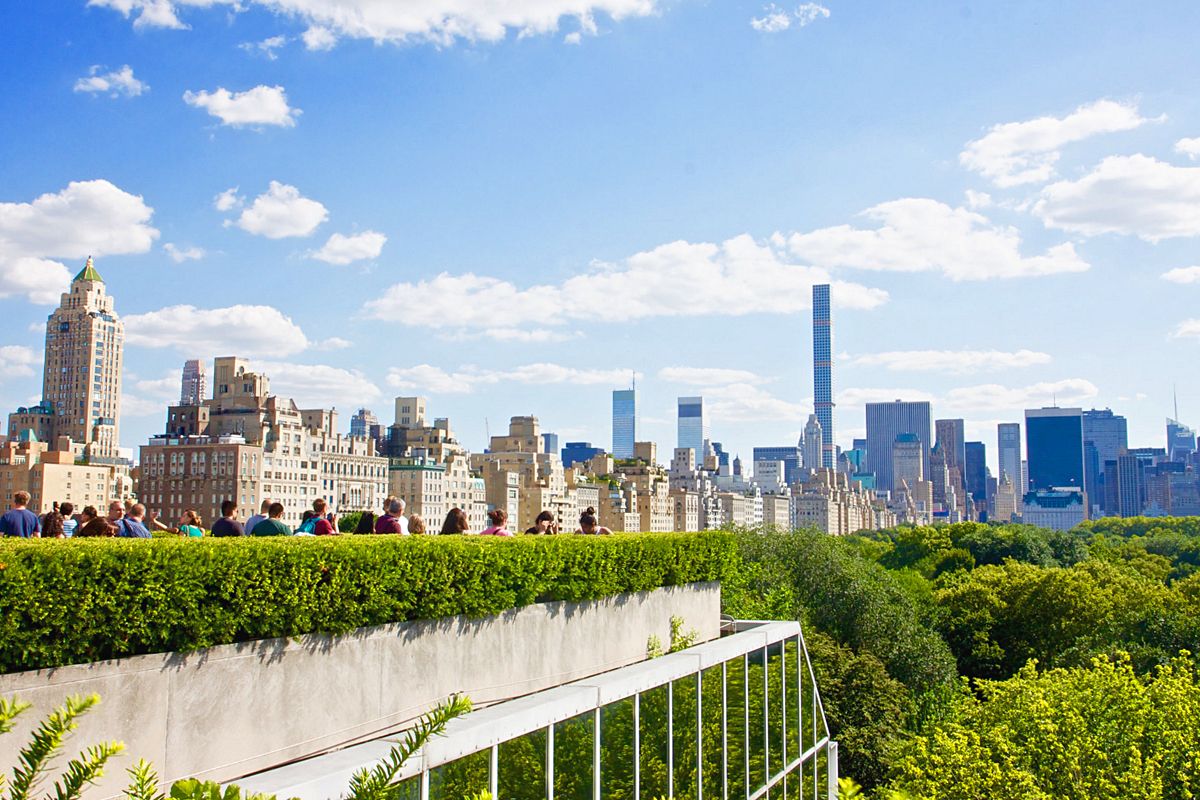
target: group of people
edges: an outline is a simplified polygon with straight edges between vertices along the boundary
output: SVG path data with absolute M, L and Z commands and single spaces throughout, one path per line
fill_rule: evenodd
M 147 517 L 147 508 L 141 503 L 124 504 L 113 500 L 104 516 L 93 506 L 85 506 L 77 512 L 72 503 L 54 503 L 49 511 L 39 516 L 28 509 L 30 495 L 22 490 L 13 494 L 11 508 L 0 517 L 0 536 L 30 538 L 116 537 L 123 538 L 151 538 L 151 529 L 172 530 L 152 517 Z
M 199 538 L 205 535 L 202 518 L 195 510 L 188 509 L 175 527 L 165 524 L 140 503 L 111 502 L 106 516 L 101 516 L 94 506 L 86 506 L 77 513 L 72 503 L 54 503 L 52 509 L 39 517 L 27 508 L 31 498 L 27 492 L 18 491 L 13 496 L 11 509 L 0 517 L 0 536 L 35 538 L 107 537 L 148 539 L 157 530 L 188 538 Z M 282 521 L 286 507 L 278 501 L 264 500 L 258 513 L 241 522 L 236 501 L 226 499 L 221 506 L 221 517 L 213 522 L 210 535 L 214 537 L 267 536 L 319 536 L 340 535 L 337 522 L 324 499 L 317 499 L 303 516 L 300 526 L 294 530 Z M 391 496 L 384 502 L 384 513 L 378 516 L 369 511 L 363 512 L 353 533 L 416 535 L 430 533 L 421 517 L 415 514 L 405 516 L 405 500 Z M 477 535 L 511 537 L 515 533 L 507 528 L 508 514 L 503 508 L 488 511 L 489 525 Z M 439 534 L 469 534 L 468 516 L 457 506 L 449 511 L 440 529 Z M 580 517 L 577 535 L 610 535 L 611 530 L 599 525 L 594 508 L 589 507 Z M 525 534 L 555 534 L 560 532 L 555 513 L 542 511 Z

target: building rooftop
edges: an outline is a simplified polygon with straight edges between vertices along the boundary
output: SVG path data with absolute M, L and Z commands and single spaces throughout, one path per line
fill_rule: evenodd
M 90 281 L 104 283 L 103 279 L 94 267 L 92 256 L 88 256 L 85 265 L 81 271 L 75 276 L 74 281 Z

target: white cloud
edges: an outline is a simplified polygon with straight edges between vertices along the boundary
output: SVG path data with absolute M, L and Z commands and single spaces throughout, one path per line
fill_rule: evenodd
M 137 417 L 164 416 L 168 405 L 179 403 L 182 374 L 182 369 L 173 369 L 167 371 L 162 377 L 154 379 L 142 379 L 134 375 L 128 375 L 123 385 L 121 404 L 122 416 Z
M 136 97 L 149 90 L 149 85 L 134 77 L 132 69 L 129 65 L 124 65 L 120 69 L 105 73 L 100 72 L 102 67 L 94 64 L 89 70 L 88 76 L 79 78 L 74 85 L 74 92 L 94 93 L 108 93 L 110 97 L 117 97 L 123 95 L 127 97 Z
M 321 364 L 301 364 L 278 361 L 262 361 L 252 360 L 250 365 L 253 370 L 264 373 L 269 378 L 271 392 L 276 395 L 293 399 L 300 408 L 324 408 L 337 407 L 354 409 L 378 400 L 382 395 L 381 389 L 360 371 Z
M 8 377 L 34 376 L 35 372 L 35 367 L 40 368 L 40 358 L 31 348 L 15 345 L 0 345 L 0 373 Z
M 1051 363 L 1051 355 L 1044 353 L 1023 349 L 1017 351 L 937 350 L 893 351 L 853 356 L 850 363 L 860 366 L 879 366 L 891 371 L 929 371 L 960 374 L 984 371 L 1018 368 Z
M 805 421 L 811 411 L 811 404 L 791 402 L 777 397 L 759 386 L 747 383 L 731 383 L 723 385 L 706 387 L 699 393 L 704 397 L 706 410 L 716 420 L 733 423 L 754 422 Z
M 1200 167 L 1178 167 L 1141 154 L 1128 156 L 1109 156 L 1080 180 L 1057 182 L 1043 189 L 1032 211 L 1048 226 L 1092 236 L 1107 233 L 1133 235 L 1153 243 L 1166 238 L 1200 236 Z
M 421 41 L 450 45 L 459 40 L 492 42 L 503 40 L 512 30 L 522 36 L 555 33 L 564 18 L 574 20 L 583 28 L 593 25 L 594 16 L 603 14 L 616 21 L 629 17 L 646 16 L 657 11 L 657 0 L 537 0 L 533 2 L 496 2 L 492 0 L 410 0 L 406 2 L 380 2 L 376 0 L 89 0 L 90 5 L 108 7 L 134 19 L 135 27 L 186 27 L 177 15 L 180 8 L 224 5 L 239 8 L 257 5 L 309 26 L 303 37 L 309 49 L 328 49 L 336 38 L 343 37 L 395 43 Z
M 760 32 L 773 33 L 784 31 L 790 27 L 792 19 L 790 14 L 773 3 L 764 8 L 764 16 L 757 18 L 752 18 L 750 22 L 751 27 Z
M 565 44 L 578 45 L 582 43 L 582 33 L 578 31 L 574 31 L 565 35 L 563 40 Z
M 244 204 L 244 198 L 238 195 L 238 187 L 233 187 L 222 192 L 215 196 L 213 200 L 213 205 L 216 210 L 224 212 L 237 208 L 241 208 Z
M 837 408 L 841 411 L 852 409 L 862 409 L 867 403 L 886 402 L 891 402 L 898 399 L 910 402 L 918 402 L 923 401 L 934 402 L 937 398 L 927 391 L 908 388 L 852 387 L 838 392 L 835 400 Z
M 178 246 L 173 243 L 168 242 L 163 244 L 163 249 L 174 262 L 178 264 L 190 260 L 200 260 L 206 255 L 206 251 L 202 248 L 193 246 Z
M 1021 235 L 1015 227 L 994 224 L 981 214 L 961 208 L 954 208 L 931 199 L 907 198 L 881 204 L 864 211 L 863 216 L 881 223 L 879 228 L 865 229 L 842 225 L 790 236 L 786 242 L 794 255 L 817 266 L 831 269 L 839 267 L 903 272 L 940 271 L 953 280 L 976 280 L 1019 277 L 1086 271 L 1091 266 L 1079 256 L 1070 242 L 1048 248 L 1043 254 L 1028 257 L 1021 254 Z
M 797 7 L 794 12 L 789 12 L 772 3 L 763 8 L 763 17 L 752 18 L 750 22 L 751 27 L 760 32 L 767 33 L 777 33 L 788 29 L 794 24 L 798 27 L 802 28 L 819 19 L 831 17 L 829 9 L 816 3 L 808 2 Z
M 665 316 L 742 315 L 757 313 L 794 313 L 809 308 L 812 284 L 831 281 L 827 271 L 793 263 L 775 243 L 761 244 L 746 234 L 718 244 L 677 241 L 634 255 L 618 263 L 594 262 L 589 270 L 557 284 L 544 284 L 523 288 L 502 279 L 470 273 L 459 275 L 441 274 L 430 280 L 397 284 L 363 307 L 368 316 L 436 330 L 490 331 L 499 339 L 517 331 L 552 330 L 571 323 L 618 322 Z M 832 281 L 835 305 L 845 308 L 871 309 L 887 301 L 887 292 L 853 283 Z M 620 302 L 608 303 L 607 298 L 620 298 Z
M 481 387 L 504 383 L 516 383 L 539 386 L 552 384 L 624 386 L 632 373 L 624 369 L 603 370 L 581 369 L 550 363 L 535 363 L 503 370 L 483 369 L 469 365 L 449 373 L 439 367 L 423 364 L 412 367 L 390 369 L 386 380 L 389 386 L 400 391 L 419 391 L 437 394 L 468 394 Z
M 677 367 L 665 367 L 659 370 L 658 377 L 662 381 L 673 383 L 697 385 L 758 384 L 768 381 L 751 371 L 735 369 L 704 367 Z
M 202 309 L 189 305 L 177 305 L 150 312 L 125 317 L 127 344 L 150 348 L 172 348 L 189 353 L 200 351 L 221 355 L 256 355 L 287 356 L 304 350 L 310 345 L 301 328 L 288 317 L 273 307 L 260 305 L 238 305 L 222 308 Z
M 1190 284 L 1200 282 L 1200 266 L 1191 266 L 1171 269 L 1161 275 L 1162 279 L 1175 283 L 1182 284 Z
M 1178 140 L 1175 144 L 1174 148 L 1176 152 L 1186 155 L 1193 160 L 1200 159 L 1200 136 L 1193 138 L 1186 138 Z
M 154 212 L 140 196 L 127 193 L 105 180 L 72 182 L 60 192 L 44 194 L 27 203 L 0 202 L 0 297 L 23 296 L 38 304 L 56 302 L 69 283 L 71 272 L 55 258 L 81 259 L 93 255 L 142 253 L 150 249 L 160 232 L 148 224 Z
M 308 236 L 329 217 L 327 210 L 320 202 L 302 196 L 296 187 L 271 180 L 268 190 L 254 199 L 253 203 L 243 210 L 235 225 L 247 232 L 273 239 Z M 219 200 L 224 197 L 224 193 L 218 196 Z
M 255 42 L 244 42 L 239 45 L 239 48 L 249 53 L 257 53 L 261 54 L 271 61 L 277 60 L 278 56 L 276 51 L 286 46 L 288 39 L 285 35 L 278 35 Z
M 270 126 L 293 127 L 296 123 L 296 117 L 302 114 L 301 110 L 289 106 L 284 88 L 278 85 L 271 87 L 260 85 L 242 92 L 233 92 L 221 87 L 212 92 L 204 90 L 198 92 L 186 91 L 183 95 L 184 102 L 191 106 L 207 110 L 210 115 L 219 118 L 223 124 L 235 127 L 252 126 Z
M 974 210 L 977 209 L 987 208 L 993 204 L 992 197 L 987 193 L 968 189 L 965 193 L 968 207 Z
M 1108 100 L 1101 100 L 1079 107 L 1067 116 L 1059 118 L 1047 116 L 1025 121 L 994 125 L 983 137 L 967 143 L 959 158 L 961 165 L 985 176 L 1001 188 L 1046 181 L 1053 177 L 1055 166 L 1060 157 L 1060 147 L 1097 135 L 1134 129 L 1152 120 L 1141 117 L 1136 103 L 1124 103 Z
M 824 6 L 811 2 L 806 2 L 797 7 L 794 13 L 798 26 L 803 27 L 819 19 L 830 17 L 830 10 Z
M 331 337 L 312 344 L 312 349 L 318 351 L 333 351 L 346 349 L 354 345 L 352 342 L 340 337 Z
M 347 236 L 335 232 L 319 250 L 309 253 L 310 257 L 333 265 L 345 265 L 360 260 L 378 258 L 387 239 L 386 235 L 374 231 L 368 230 L 361 233 Z
M 943 402 L 953 409 L 968 411 L 1020 409 L 1046 407 L 1054 404 L 1065 406 L 1080 404 L 1098 396 L 1099 390 L 1092 382 L 1081 378 L 1072 378 L 1051 382 L 1042 382 L 1022 387 L 1007 387 L 997 384 L 988 384 L 956 388 L 947 392 Z
M 326 51 L 331 49 L 335 46 L 337 39 L 336 35 L 327 28 L 319 26 L 311 26 L 302 33 L 302 38 L 306 48 L 311 51 Z
M 1173 338 L 1200 338 L 1200 319 L 1187 319 L 1179 323 L 1173 334 Z

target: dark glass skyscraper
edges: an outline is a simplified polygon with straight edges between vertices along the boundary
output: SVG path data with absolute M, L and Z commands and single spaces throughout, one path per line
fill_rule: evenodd
M 984 442 L 964 442 L 965 463 L 963 475 L 965 487 L 972 499 L 976 501 L 987 501 L 987 482 L 986 449 Z
M 813 361 L 815 413 L 820 424 L 823 436 L 822 449 L 822 467 L 834 468 L 836 447 L 833 414 L 832 341 L 830 284 L 813 285 L 812 303 L 813 317 Z M 887 455 L 890 461 L 890 443 Z
M 1058 487 L 1085 487 L 1083 412 L 1077 408 L 1044 408 L 1027 410 L 1025 414 L 1026 428 L 1026 448 L 1028 467 L 1028 491 L 1045 490 Z
M 1017 492 L 1022 493 L 1026 490 L 1022 476 L 1021 439 L 1021 428 L 1020 423 L 999 423 L 998 428 L 998 463 L 1000 480 L 1007 476 Z
M 628 459 L 634 457 L 634 446 L 636 434 L 636 395 L 633 388 L 624 390 L 614 390 L 612 394 L 612 453 L 615 459 Z

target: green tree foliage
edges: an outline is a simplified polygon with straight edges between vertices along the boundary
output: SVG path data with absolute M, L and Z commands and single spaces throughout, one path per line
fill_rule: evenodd
M 1193 646 L 1200 634 L 1200 606 L 1183 594 L 1137 571 L 1104 561 L 1091 561 L 1068 568 L 1043 568 L 1011 561 L 999 566 L 988 566 L 946 577 L 935 594 L 939 615 L 938 628 L 955 655 L 960 672 L 965 676 L 995 679 L 1008 677 L 1032 658 L 1049 667 L 1086 664 L 1093 655 L 1123 650 L 1132 653 L 1135 665 L 1142 670 L 1170 661 L 1181 648 Z
M 891 785 L 917 796 L 941 800 L 1077 798 L 1155 800 L 1192 798 L 1200 783 L 1200 686 L 1191 660 L 1183 657 L 1140 677 L 1127 657 L 1095 659 L 1090 665 L 1039 672 L 1032 662 L 1007 681 L 978 683 L 979 697 L 965 701 L 960 716 L 911 739 L 894 765 Z
M 277 537 L 195 540 L 82 540 L 42 541 L 0 540 L 0 672 L 44 668 L 145 653 L 192 650 L 213 645 L 318 632 L 341 633 L 371 625 L 465 614 L 477 618 L 542 601 L 579 601 L 691 582 L 721 580 L 735 559 L 735 542 L 726 532 L 625 534 L 608 537 L 409 537 L 391 536 L 307 538 Z

